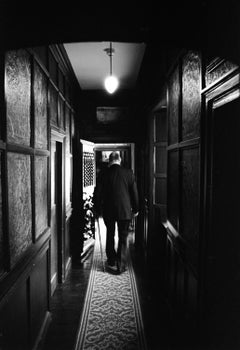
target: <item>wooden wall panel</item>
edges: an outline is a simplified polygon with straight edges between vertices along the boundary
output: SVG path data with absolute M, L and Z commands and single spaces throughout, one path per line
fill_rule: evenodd
M 35 240 L 47 229 L 48 225 L 48 158 L 46 157 L 36 156 L 35 159 L 35 216 L 36 214 L 35 223 Z
M 157 178 L 156 176 L 155 181 L 155 188 L 154 203 L 157 204 L 162 204 L 162 205 L 166 203 L 167 190 L 166 187 L 166 179 L 164 178 L 159 177 Z
M 150 189 L 149 208 L 149 216 L 153 216 L 153 205 L 158 205 L 161 209 L 161 218 L 162 222 L 166 222 L 166 211 L 167 189 L 167 110 L 164 105 L 160 107 L 153 113 L 152 118 L 150 130 L 151 130 L 153 139 L 150 154 L 152 151 L 154 156 L 153 161 L 153 165 L 154 166 L 150 165 L 152 173 L 151 175 L 152 179 L 153 186 L 152 193 Z M 151 156 L 148 162 L 151 161 Z
M 180 256 L 180 255 L 175 252 L 176 256 L 176 272 L 175 270 L 176 278 L 176 296 L 175 298 L 178 312 L 181 314 L 185 312 L 184 307 L 185 309 L 185 266 L 183 261 Z
M 64 129 L 65 125 L 65 112 L 64 103 L 63 99 L 59 96 L 58 103 L 58 125 L 60 129 Z
M 216 58 L 210 62 L 207 66 L 205 70 L 205 85 L 208 86 L 215 83 L 219 80 L 221 79 L 238 68 L 237 64 L 223 59 L 217 58 Z
M 0 302 L 0 349 L 19 349 L 23 350 L 38 347 L 37 340 L 41 339 L 41 332 L 45 327 L 49 309 L 50 273 L 50 262 L 53 270 L 52 277 L 56 286 L 60 274 L 65 277 L 64 262 L 66 267 L 70 266 L 71 258 L 70 242 L 71 202 L 72 162 L 72 138 L 75 134 L 74 127 L 74 113 L 71 97 L 72 81 L 73 75 L 69 70 L 60 49 L 54 45 L 23 49 L 7 52 L 5 56 L 5 87 L 6 114 L 1 119 L 6 121 L 6 137 L 0 145 L 0 278 L 1 297 Z M 55 134 L 61 141 L 61 170 L 57 179 L 62 186 L 62 198 L 57 211 L 62 215 L 60 224 L 54 221 L 59 216 L 54 216 L 54 220 L 50 223 L 50 203 L 56 210 L 56 186 L 55 182 L 50 183 L 49 135 L 51 134 L 49 120 L 54 129 Z M 2 223 L 3 219 L 2 208 L 3 199 L 7 203 L 4 233 Z M 65 156 L 65 115 L 67 116 L 66 157 Z M 67 96 L 64 96 L 66 81 L 68 82 Z M 55 158 L 51 158 L 52 166 L 55 172 Z M 50 257 L 50 238 L 51 247 L 55 248 Z M 61 236 L 59 240 L 59 230 L 61 228 Z M 7 184 L 6 188 L 2 189 L 3 184 Z M 64 193 L 67 189 L 66 202 Z M 49 229 L 49 224 L 55 227 Z M 67 175 L 64 184 L 65 176 L 65 170 Z M 50 185 L 53 189 L 50 194 Z M 58 269 L 61 263 L 62 270 Z M 57 248 L 60 240 L 61 246 Z M 49 197 L 52 193 L 51 202 Z M 65 224 L 65 229 L 61 226 Z
M 47 59 L 48 55 L 47 51 L 47 46 L 35 46 L 33 49 L 39 59 L 44 66 L 45 67 L 47 67 Z
M 69 155 L 67 154 L 71 153 L 70 145 L 71 131 L 71 116 L 70 111 L 68 106 L 66 104 L 65 113 L 65 117 L 66 133 L 66 137 L 65 146 L 66 154 Z
M 48 133 L 47 105 L 47 78 L 36 63 L 34 66 L 34 108 L 35 128 L 34 133 L 35 131 L 35 147 L 42 149 L 47 149 L 48 145 L 48 141 L 47 137 Z
M 38 335 L 47 313 L 48 309 L 48 259 L 47 257 L 48 251 L 44 253 L 44 254 L 34 267 L 31 273 L 29 278 L 30 282 L 29 290 L 30 296 L 30 303 L 31 307 L 30 312 L 31 336 L 31 342 L 33 346 Z
M 167 297 L 169 296 L 170 292 L 170 277 L 171 279 L 170 271 L 172 262 L 171 257 L 171 245 L 169 237 L 167 235 L 166 244 L 166 250 L 165 257 L 166 261 L 165 266 L 165 290 Z
M 168 299 L 171 305 L 175 321 L 176 322 L 178 329 L 185 332 L 188 326 L 190 331 L 192 331 L 196 325 L 196 319 L 198 300 L 198 281 L 193 272 L 189 269 L 187 260 L 184 259 L 176 244 L 174 241 L 174 237 L 168 235 L 165 253 L 164 252 L 165 258 L 165 291 Z M 180 320 L 181 324 L 177 324 Z
M 0 276 L 4 269 L 4 255 L 6 254 L 6 250 L 5 252 L 6 246 L 4 250 L 3 230 L 3 216 L 2 212 L 3 208 L 2 189 L 2 152 L 0 152 Z
M 191 323 L 196 323 L 196 318 L 198 303 L 198 281 L 196 277 L 191 271 L 187 270 L 186 273 L 187 273 L 186 282 L 186 307 L 187 317 Z
M 48 52 L 49 63 L 48 61 L 49 72 L 51 79 L 54 83 L 57 87 L 58 85 L 58 65 L 55 59 L 53 54 L 52 53 L 50 49 Z
M 17 288 L 13 292 L 9 294 L 8 298 L 3 306 L 0 311 L 0 322 L 1 336 L 0 341 L 2 346 L 1 349 L 5 350 L 13 350 L 18 349 L 25 350 L 29 350 L 29 339 L 30 337 L 28 320 L 29 312 L 29 307 L 27 295 L 28 295 L 28 285 L 26 280 L 22 281 L 24 282 L 18 284 Z
M 200 73 L 201 65 L 199 55 L 193 52 L 189 52 L 183 59 L 182 76 L 182 139 L 185 140 L 193 138 L 199 137 L 200 127 L 201 100 L 201 96 L 200 92 L 201 86 L 201 77 Z
M 56 157 L 56 146 L 55 142 L 51 142 L 51 155 L 50 159 L 51 163 L 51 207 L 55 206 L 57 201 L 56 194 L 56 171 L 55 169 L 57 160 Z
M 71 98 L 71 96 L 69 82 L 66 78 L 65 80 L 65 96 L 67 101 L 70 102 Z
M 9 221 L 9 237 L 10 245 L 11 263 L 13 266 L 32 243 L 32 218 L 31 195 L 31 163 L 30 156 L 21 154 L 8 153 L 8 183 L 9 187 L 8 191 Z
M 39 331 L 49 315 L 49 283 L 48 279 L 49 273 L 49 241 L 47 241 L 40 253 L 35 259 L 31 261 L 31 266 L 22 275 L 20 279 L 16 281 L 8 293 L 7 297 L 2 300 L 1 299 L 0 308 L 0 348 L 4 350 L 14 350 L 16 349 L 27 350 L 36 348 L 36 340 L 39 334 Z
M 179 220 L 179 173 L 178 162 L 179 154 L 178 149 L 177 151 L 173 151 L 169 152 L 168 157 L 168 182 L 167 203 L 168 203 L 167 212 L 168 219 L 175 228 L 177 230 L 178 230 Z
M 50 83 L 49 84 L 49 97 L 48 95 L 49 101 L 48 105 L 49 107 L 49 117 L 51 125 L 56 126 L 57 128 L 58 122 L 58 95 L 57 91 L 54 86 Z
M 199 226 L 199 207 L 200 185 L 199 147 L 193 148 L 181 149 L 181 178 L 182 182 L 180 188 L 181 186 L 181 210 L 180 229 L 180 233 L 184 238 L 190 245 L 194 250 L 198 250 Z
M 63 74 L 61 70 L 59 70 L 58 81 L 59 89 L 62 94 L 64 94 L 65 90 L 65 79 Z
M 168 90 L 167 103 L 167 120 L 168 137 L 166 150 L 167 156 L 167 162 L 161 155 L 164 151 L 164 141 L 158 132 L 158 145 L 155 141 L 155 152 L 160 160 L 156 165 L 157 172 L 161 175 L 161 168 L 167 167 L 167 220 L 165 224 L 166 228 L 167 244 L 165 252 L 165 261 L 166 271 L 165 275 L 166 287 L 166 296 L 172 308 L 174 321 L 180 334 L 184 334 L 188 327 L 192 330 L 191 324 L 196 314 L 198 289 L 199 235 L 200 171 L 200 135 L 201 101 L 201 57 L 196 51 L 183 52 L 176 63 L 167 83 Z M 156 123 L 155 130 L 161 126 Z M 164 123 L 161 134 L 164 135 Z
M 167 140 L 167 118 L 165 117 L 166 109 L 162 109 L 164 110 L 157 112 L 159 113 L 155 113 L 155 117 L 154 140 L 156 142 L 166 142 Z
M 175 251 L 173 245 L 173 243 L 171 239 L 169 239 L 169 252 L 170 256 L 169 261 L 170 262 L 169 267 L 169 272 L 168 270 L 169 276 L 169 285 L 168 296 L 171 303 L 172 307 L 175 307 L 176 293 L 176 256 Z
M 7 129 L 7 138 L 8 142 L 29 146 L 30 144 L 30 103 L 31 99 L 30 95 L 31 85 L 31 77 L 30 56 L 26 51 L 22 50 L 11 51 L 6 54 L 5 85 Z
M 156 167 L 155 169 L 156 173 L 161 173 L 161 174 L 165 173 L 166 169 L 167 161 L 166 153 L 166 149 L 165 145 L 155 146 L 156 158 L 156 160 L 155 165 L 156 163 Z
M 179 69 L 179 65 L 174 71 L 171 76 L 169 81 L 168 90 L 168 101 L 169 99 L 168 106 L 168 142 L 169 144 L 173 144 L 178 142 L 178 138 L 179 118 L 179 114 L 180 92 L 180 88 Z

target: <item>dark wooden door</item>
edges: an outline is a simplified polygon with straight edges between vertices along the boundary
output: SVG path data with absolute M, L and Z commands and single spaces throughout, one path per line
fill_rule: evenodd
M 51 292 L 53 293 L 56 287 L 57 283 L 62 282 L 62 262 L 63 260 L 61 247 L 62 245 L 62 224 L 61 226 L 62 218 L 62 159 L 62 143 L 52 139 L 51 146 Z
M 239 136 L 240 132 L 240 100 L 238 99 L 213 109 L 212 130 L 212 158 L 211 162 L 212 166 L 211 177 L 211 212 L 209 238 L 210 255 L 209 274 L 209 298 L 208 311 L 217 333 L 222 335 L 220 339 L 224 336 L 224 340 L 230 345 L 235 338 L 239 331 L 240 323 L 240 244 L 239 225 L 240 203 L 240 140 Z

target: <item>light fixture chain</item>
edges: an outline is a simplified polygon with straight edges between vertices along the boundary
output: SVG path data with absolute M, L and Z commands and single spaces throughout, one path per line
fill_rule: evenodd
M 103 50 L 106 52 L 110 59 L 110 74 L 105 80 L 105 87 L 108 92 L 111 93 L 115 92 L 118 87 L 119 83 L 117 78 L 116 77 L 112 75 L 112 57 L 114 53 L 114 49 L 112 47 L 112 42 L 110 42 L 110 47 Z
M 112 75 L 112 42 L 110 42 L 110 75 Z

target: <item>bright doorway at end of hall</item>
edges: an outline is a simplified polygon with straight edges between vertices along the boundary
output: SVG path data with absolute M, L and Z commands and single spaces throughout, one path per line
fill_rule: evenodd
M 83 233 L 82 240 L 80 243 L 81 257 L 85 255 L 89 248 L 94 244 L 95 238 L 95 223 L 94 214 L 91 208 L 93 204 L 92 201 L 97 178 L 99 171 L 108 165 L 108 157 L 112 151 L 116 151 L 120 152 L 123 167 L 130 168 L 134 171 L 134 143 L 94 143 L 87 140 L 80 140 L 82 151 L 82 196 L 83 200 L 82 221 L 82 225 L 81 229 Z
M 122 143 L 102 144 L 98 143 L 100 144 L 95 143 L 94 146 L 95 158 L 95 162 L 96 180 L 97 182 L 97 177 L 99 172 L 108 166 L 109 156 L 113 151 L 117 151 L 120 153 L 121 161 L 121 166 L 131 169 L 134 171 L 135 169 L 135 147 L 134 143 Z M 134 218 L 131 222 L 130 227 L 130 231 L 133 233 L 135 229 L 135 220 Z
M 95 143 L 94 147 L 95 155 L 95 159 L 96 179 L 98 174 L 103 168 L 107 167 L 110 153 L 114 151 L 118 151 L 120 154 L 122 161 L 121 160 L 121 165 L 126 168 L 131 168 L 134 172 L 134 143 L 119 143 L 105 144 Z

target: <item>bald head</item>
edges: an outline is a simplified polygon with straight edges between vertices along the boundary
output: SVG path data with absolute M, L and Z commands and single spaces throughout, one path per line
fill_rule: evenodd
M 109 165 L 116 164 L 120 164 L 121 162 L 121 160 L 120 153 L 116 151 L 114 151 L 110 154 L 109 159 Z

